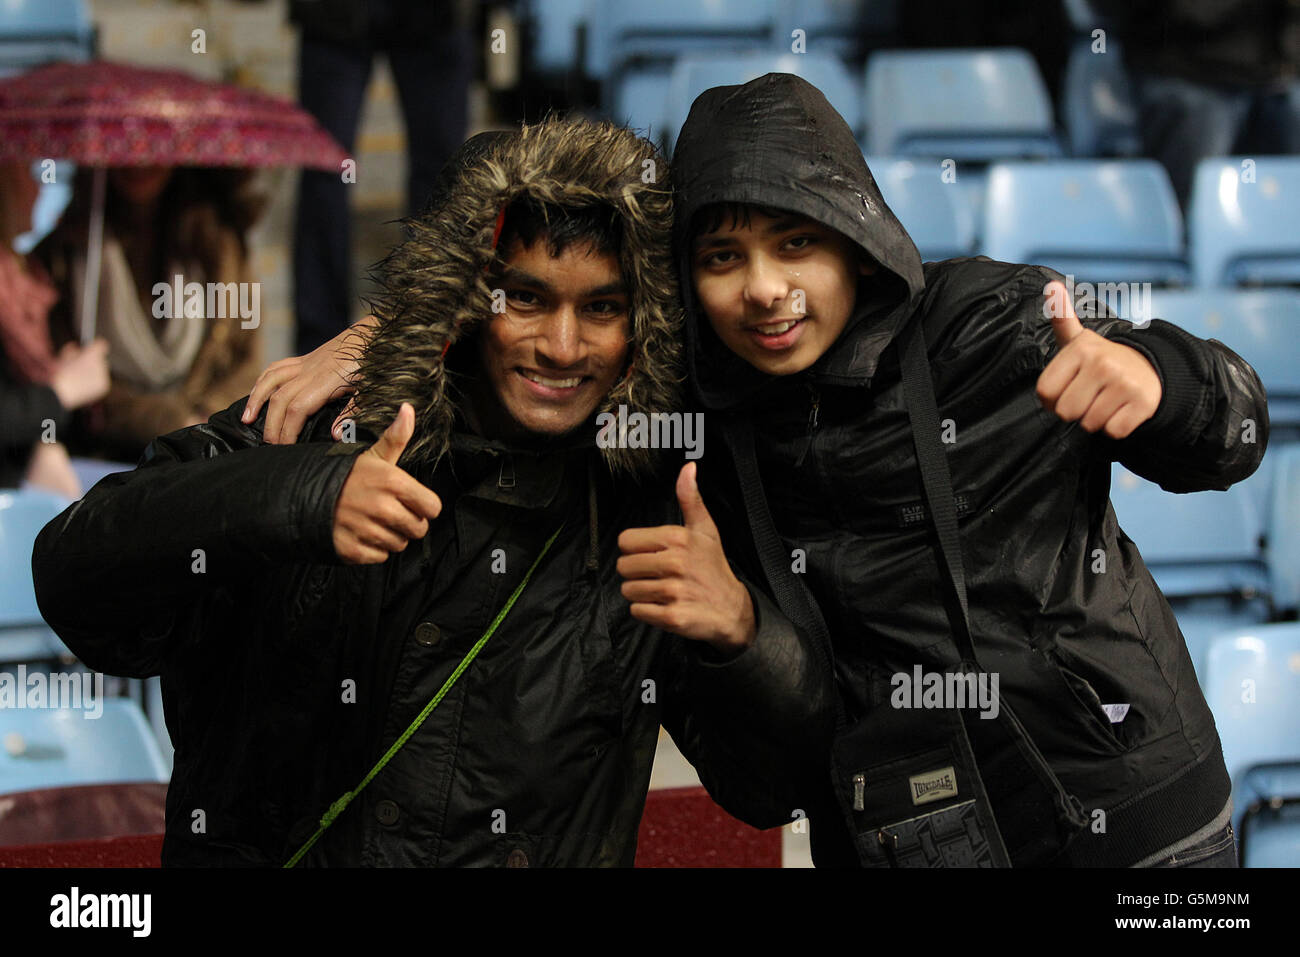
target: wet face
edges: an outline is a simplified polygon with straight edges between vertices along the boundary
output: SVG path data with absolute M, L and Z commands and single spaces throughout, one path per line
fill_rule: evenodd
M 810 367 L 833 344 L 844 329 L 853 310 L 858 276 L 875 271 L 852 242 L 836 231 L 795 213 L 770 216 L 751 208 L 747 224 L 725 217 L 719 229 L 697 236 L 692 247 L 692 278 L 697 301 L 722 343 L 757 369 L 773 375 L 790 375 Z
M 629 296 L 615 255 L 597 252 L 590 244 L 570 244 L 559 257 L 550 257 L 545 235 L 528 247 L 517 240 L 507 253 L 506 267 L 490 284 L 504 292 L 505 313 L 492 315 L 479 339 L 480 378 L 470 397 L 483 429 L 491 437 L 559 436 L 585 424 L 621 377 L 628 356 L 630 331 Z

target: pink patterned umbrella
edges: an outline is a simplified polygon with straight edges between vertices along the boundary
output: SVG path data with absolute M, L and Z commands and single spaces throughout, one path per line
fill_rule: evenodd
M 52 64 L 0 81 L 0 160 L 30 161 L 45 158 L 63 159 L 96 167 L 167 165 L 255 167 L 296 166 L 338 171 L 347 154 L 309 114 L 292 101 L 261 92 L 201 80 L 180 72 L 149 69 L 103 61 Z
M 50 64 L 0 81 L 0 161 L 61 159 L 96 168 L 88 235 L 88 257 L 80 326 L 83 345 L 94 337 L 102 238 L 105 168 L 129 166 L 207 166 L 252 167 L 295 166 L 339 172 L 346 153 L 313 117 L 292 101 L 261 92 L 198 79 L 178 71 L 157 70 L 104 61 Z

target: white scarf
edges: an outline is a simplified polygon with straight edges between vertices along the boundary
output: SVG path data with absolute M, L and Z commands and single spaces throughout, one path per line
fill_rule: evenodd
M 131 271 L 119 241 L 106 233 L 103 242 L 96 326 L 96 334 L 109 342 L 108 359 L 112 376 L 150 391 L 163 391 L 178 384 L 187 377 L 206 334 L 207 320 L 203 318 L 185 318 L 183 304 L 173 302 L 172 317 L 164 319 L 161 337 L 154 333 L 149 314 L 142 306 Z M 78 250 L 73 259 L 73 316 L 80 316 L 84 289 L 85 250 Z M 191 269 L 186 281 L 204 280 Z M 168 278 L 182 269 L 168 270 Z

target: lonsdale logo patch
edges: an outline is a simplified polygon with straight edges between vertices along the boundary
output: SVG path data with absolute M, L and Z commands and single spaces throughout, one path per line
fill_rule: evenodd
M 949 766 L 941 769 L 909 777 L 909 787 L 913 804 L 918 805 L 958 795 L 954 767 Z

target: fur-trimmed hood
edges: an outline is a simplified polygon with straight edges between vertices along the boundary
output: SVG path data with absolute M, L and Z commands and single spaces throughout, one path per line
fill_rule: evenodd
M 651 143 L 611 123 L 553 118 L 515 132 L 483 133 L 468 140 L 444 167 L 427 211 L 406 221 L 407 238 L 388 255 L 375 272 L 382 289 L 372 305 L 380 322 L 368 338 L 358 369 L 357 423 L 377 436 L 388 427 L 403 402 L 413 404 L 416 428 L 401 463 L 436 462 L 448 451 L 457 409 L 445 364 L 446 352 L 494 313 L 487 269 L 494 259 L 500 212 L 525 195 L 543 203 L 572 206 L 607 203 L 619 213 L 623 227 L 621 265 L 630 293 L 631 338 L 628 370 L 596 411 L 663 412 L 679 408 L 681 311 L 670 248 L 672 209 L 666 164 Z M 653 450 L 605 447 L 601 452 L 611 473 L 644 474 L 653 468 Z

